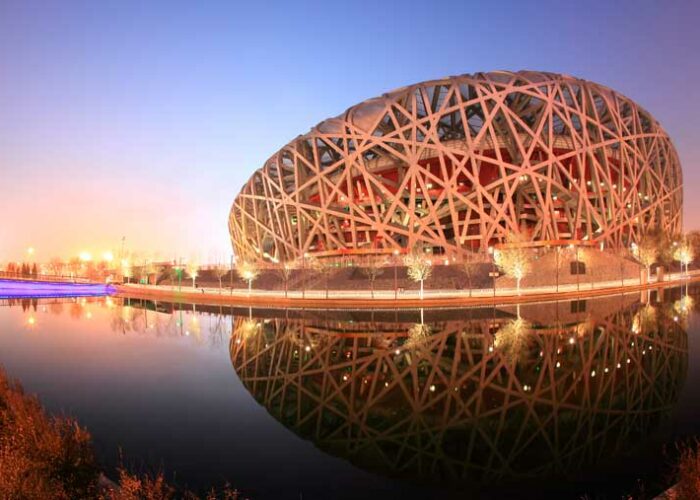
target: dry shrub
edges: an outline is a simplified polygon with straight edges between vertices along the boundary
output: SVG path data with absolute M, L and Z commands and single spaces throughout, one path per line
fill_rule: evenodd
M 134 475 L 120 468 L 118 484 L 100 485 L 99 469 L 94 456 L 90 434 L 71 418 L 50 416 L 45 413 L 36 397 L 27 395 L 18 383 L 9 380 L 0 368 L 0 499 L 83 499 L 92 498 L 106 500 L 168 500 L 176 498 L 199 499 L 196 494 L 186 491 L 180 491 L 168 484 L 162 473 L 151 475 Z M 239 495 L 237 491 L 227 486 L 222 490 L 209 492 L 206 500 L 239 500 Z
M 119 469 L 119 484 L 106 488 L 102 493 L 100 497 L 105 500 L 170 500 L 174 499 L 199 500 L 201 497 L 190 491 L 180 491 L 168 484 L 162 472 L 151 475 L 147 474 L 135 475 L 123 469 Z M 240 496 L 238 491 L 227 486 L 220 491 L 212 490 L 205 496 L 206 500 L 239 500 Z
M 673 490 L 676 496 L 679 500 L 692 499 L 696 499 L 700 498 L 700 454 L 698 451 L 698 443 L 696 440 L 694 443 L 681 445 L 679 448 L 680 453 L 678 465 L 678 482 Z
M 85 498 L 95 496 L 98 471 L 91 445 L 90 435 L 72 419 L 47 416 L 36 398 L 26 395 L 19 384 L 8 380 L 4 373 L 0 370 L 0 498 Z

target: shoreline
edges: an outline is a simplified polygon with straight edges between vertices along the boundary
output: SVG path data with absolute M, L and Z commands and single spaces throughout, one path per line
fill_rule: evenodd
M 667 275 L 667 279 L 661 282 L 640 283 L 637 279 L 632 284 L 587 283 L 585 287 L 560 286 L 558 291 L 554 286 L 522 289 L 520 295 L 513 289 L 495 290 L 476 290 L 472 295 L 451 290 L 429 290 L 422 300 L 414 293 L 404 292 L 394 299 L 395 291 L 376 291 L 372 299 L 370 290 L 353 292 L 330 290 L 326 299 L 326 291 L 313 290 L 305 292 L 304 297 L 300 291 L 290 291 L 286 297 L 284 291 L 254 290 L 249 294 L 245 289 L 198 288 L 132 284 L 114 285 L 118 296 L 215 305 L 264 306 L 268 308 L 367 309 L 437 308 L 511 304 L 601 297 L 653 290 L 700 281 L 700 271 L 692 271 L 687 275 Z

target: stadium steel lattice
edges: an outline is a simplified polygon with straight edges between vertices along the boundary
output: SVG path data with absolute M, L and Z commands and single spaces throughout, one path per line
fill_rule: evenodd
M 503 241 L 509 233 L 520 233 L 525 239 L 544 245 L 586 240 L 617 247 L 638 241 L 650 228 L 674 234 L 682 229 L 682 176 L 678 156 L 668 136 L 653 117 L 628 98 L 604 86 L 568 76 L 549 73 L 524 71 L 480 73 L 431 81 L 405 87 L 353 106 L 341 115 L 324 121 L 274 154 L 247 182 L 233 203 L 228 225 L 235 250 L 242 258 L 290 261 L 308 254 L 319 256 L 381 253 L 420 247 L 439 255 L 456 256 Z

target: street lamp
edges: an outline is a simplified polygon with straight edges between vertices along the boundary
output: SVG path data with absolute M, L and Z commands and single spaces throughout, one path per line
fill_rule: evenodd
M 181 288 L 183 272 L 183 267 L 179 265 L 178 265 L 174 267 L 176 274 L 178 278 L 178 292 L 181 292 Z

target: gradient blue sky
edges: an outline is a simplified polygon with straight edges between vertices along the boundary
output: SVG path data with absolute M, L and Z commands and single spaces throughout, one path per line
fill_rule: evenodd
M 700 174 L 695 167 L 700 159 L 700 2 L 696 1 L 388 2 L 203 2 L 53 1 L 1 0 L 0 5 L 0 205 L 0 261 L 21 258 L 27 246 L 36 246 L 38 258 L 117 248 L 123 235 L 129 249 L 210 260 L 230 253 L 226 223 L 231 201 L 245 180 L 279 147 L 320 121 L 360 101 L 400 86 L 443 76 L 498 69 L 533 69 L 567 73 L 612 86 L 647 108 L 669 132 L 679 151 L 685 174 L 685 219 L 687 228 L 700 228 Z

